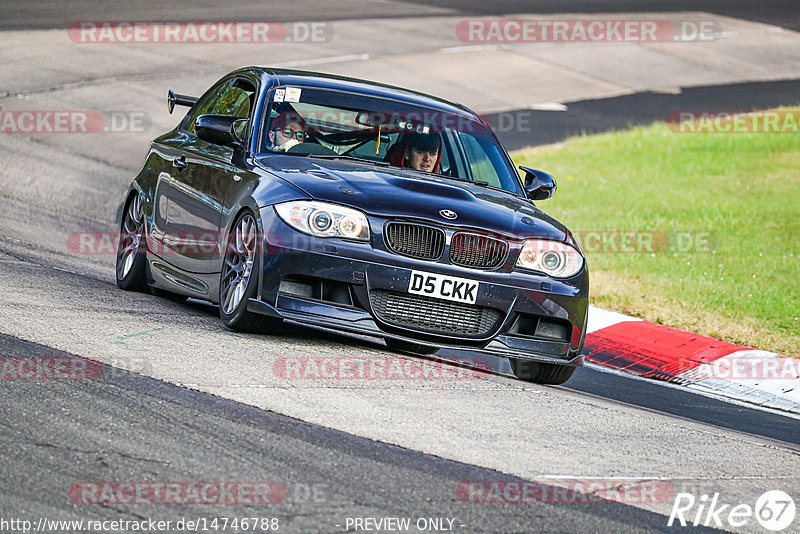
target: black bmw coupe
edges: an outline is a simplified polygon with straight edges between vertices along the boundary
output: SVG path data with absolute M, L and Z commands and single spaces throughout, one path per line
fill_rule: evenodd
M 510 358 L 512 369 L 518 378 L 546 384 L 563 384 L 581 364 L 588 305 L 588 272 L 584 255 L 570 231 L 532 203 L 552 196 L 557 186 L 549 174 L 523 167 L 524 181 L 486 122 L 468 108 L 427 95 L 367 81 L 300 71 L 251 67 L 229 73 L 199 98 L 169 93 L 169 110 L 181 105 L 190 109 L 175 129 L 155 139 L 143 166 L 124 199 L 116 272 L 118 287 L 180 298 L 194 297 L 218 304 L 222 321 L 233 330 L 279 334 L 284 320 L 384 338 L 391 349 L 426 354 L 445 346 Z

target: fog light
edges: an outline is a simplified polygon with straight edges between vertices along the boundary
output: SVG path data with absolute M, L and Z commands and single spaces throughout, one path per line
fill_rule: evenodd
M 568 329 L 567 325 L 550 321 L 543 319 L 541 319 L 538 324 L 535 333 L 535 337 L 540 338 L 546 338 L 556 340 L 564 341 L 568 340 Z

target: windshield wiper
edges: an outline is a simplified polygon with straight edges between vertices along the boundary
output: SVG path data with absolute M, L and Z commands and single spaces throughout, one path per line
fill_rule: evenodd
M 390 163 L 385 161 L 373 160 L 347 155 L 321 154 L 310 154 L 306 157 L 324 159 L 345 159 L 351 161 L 356 161 L 364 163 L 368 163 L 376 165 L 385 166 L 390 166 Z
M 481 186 L 486 187 L 493 187 L 487 182 L 452 176 L 441 174 L 436 174 L 435 176 L 457 181 L 464 182 Z
M 489 182 L 470 179 L 418 170 L 411 168 L 404 168 L 402 170 L 411 171 L 430 177 L 447 179 L 476 185 L 504 192 L 510 192 L 502 188 L 490 185 Z M 329 159 L 343 159 L 351 161 L 356 161 L 364 163 L 368 163 L 387 167 L 392 166 L 390 162 L 372 160 L 348 155 L 320 154 L 309 154 L 306 156 L 310 158 Z
M 470 179 L 440 174 L 436 174 L 435 176 L 476 185 L 497 191 L 506 193 L 517 194 L 513 192 L 498 186 L 491 185 L 489 182 Z

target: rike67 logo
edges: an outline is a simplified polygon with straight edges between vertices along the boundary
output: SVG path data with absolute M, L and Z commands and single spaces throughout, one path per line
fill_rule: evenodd
M 775 532 L 782 531 L 794 523 L 797 508 L 791 496 L 780 490 L 770 490 L 757 497 L 754 506 L 746 503 L 734 504 L 724 502 L 717 491 L 712 495 L 704 494 L 697 498 L 692 494 L 681 492 L 676 495 L 667 525 L 671 527 L 675 525 L 686 526 L 700 526 L 724 528 L 735 528 L 750 527 L 753 518 L 765 529 Z

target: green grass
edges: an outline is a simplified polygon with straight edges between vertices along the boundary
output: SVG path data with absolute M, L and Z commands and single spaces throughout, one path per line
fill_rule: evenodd
M 708 232 L 713 239 L 709 250 L 676 251 L 673 233 L 670 249 L 647 253 L 586 252 L 592 280 L 592 304 L 755 347 L 800 355 L 800 162 L 800 134 L 677 134 L 661 123 L 628 131 L 573 138 L 561 144 L 520 151 L 513 156 L 516 163 L 547 171 L 557 178 L 559 186 L 555 197 L 537 204 L 576 232 L 604 230 L 651 232 L 688 232 L 697 238 Z

